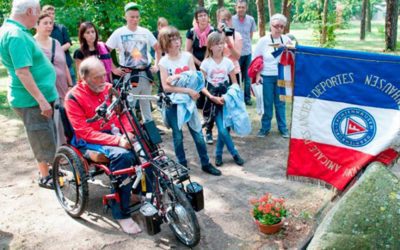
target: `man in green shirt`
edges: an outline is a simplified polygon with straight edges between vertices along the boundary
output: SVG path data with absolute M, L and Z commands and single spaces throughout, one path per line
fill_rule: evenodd
M 52 187 L 52 182 L 49 170 L 48 163 L 52 163 L 55 152 L 55 130 L 54 123 L 52 119 L 53 111 L 52 104 L 58 96 L 55 85 L 56 73 L 51 63 L 46 57 L 31 35 L 28 30 L 34 27 L 40 13 L 40 7 L 39 0 L 14 0 L 11 13 L 10 18 L 5 20 L 4 24 L 0 29 L 0 61 L 6 67 L 11 80 L 8 87 L 8 99 L 13 109 L 22 119 L 27 133 L 29 142 L 37 162 L 41 177 L 39 181 L 39 186 L 50 188 Z

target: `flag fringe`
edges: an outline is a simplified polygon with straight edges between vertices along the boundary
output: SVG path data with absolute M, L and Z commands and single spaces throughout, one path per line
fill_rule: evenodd
M 330 184 L 318 179 L 308 178 L 310 177 L 296 176 L 287 176 L 287 179 L 291 181 L 301 182 L 303 183 L 307 183 L 319 186 L 327 189 L 331 191 L 338 191 L 335 187 Z
M 292 89 L 294 88 L 294 84 L 292 80 L 284 80 L 280 79 L 277 81 L 277 85 L 280 87 L 290 88 Z
M 290 102 L 288 103 L 292 102 L 293 98 L 293 96 L 281 95 L 279 97 L 280 101 L 285 102 Z

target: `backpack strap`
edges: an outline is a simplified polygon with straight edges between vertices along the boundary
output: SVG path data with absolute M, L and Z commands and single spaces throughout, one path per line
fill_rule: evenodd
M 56 46 L 55 39 L 52 39 L 52 43 L 51 56 L 51 62 L 54 66 L 54 62 L 55 52 Z

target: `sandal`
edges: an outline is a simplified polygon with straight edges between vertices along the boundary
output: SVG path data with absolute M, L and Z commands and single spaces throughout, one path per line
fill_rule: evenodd
M 49 176 L 39 178 L 39 184 L 38 182 L 39 187 L 40 187 L 48 189 L 54 189 L 53 180 L 51 175 L 47 175 Z

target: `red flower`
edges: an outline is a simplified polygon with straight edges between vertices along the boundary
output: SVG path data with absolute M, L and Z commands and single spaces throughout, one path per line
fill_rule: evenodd
M 271 196 L 273 195 L 267 193 L 258 199 L 252 197 L 249 201 L 253 206 L 253 215 L 255 219 L 261 223 L 268 225 L 274 224 L 280 221 L 282 217 L 286 217 L 286 209 L 284 203 L 284 198 L 276 198 Z

